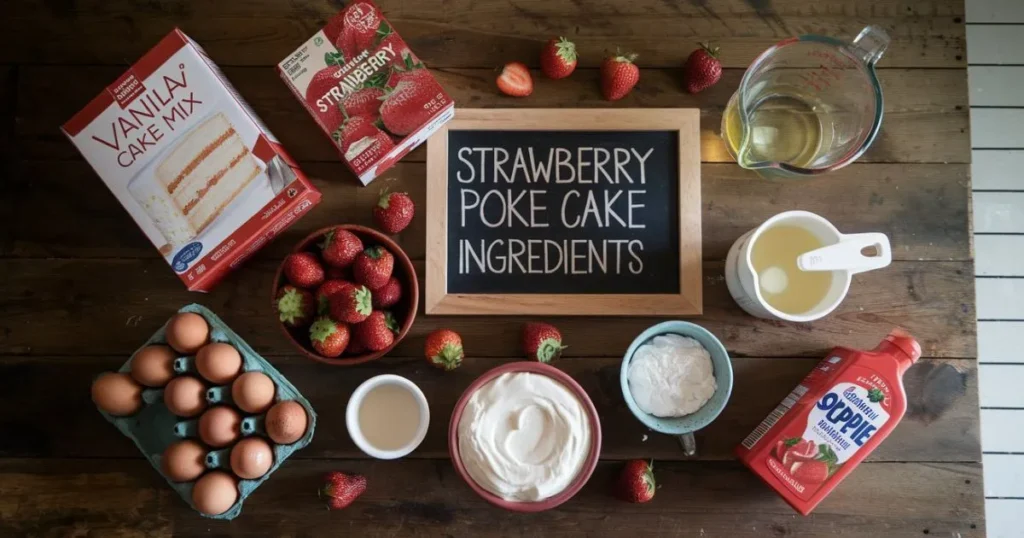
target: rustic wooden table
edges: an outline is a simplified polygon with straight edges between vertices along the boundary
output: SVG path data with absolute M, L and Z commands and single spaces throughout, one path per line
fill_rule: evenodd
M 458 395 L 481 372 L 517 356 L 520 319 L 419 317 L 410 335 L 387 359 L 360 367 L 336 370 L 298 356 L 281 335 L 267 303 L 275 265 L 297 240 L 315 228 L 340 222 L 368 223 L 377 188 L 361 188 L 272 68 L 340 8 L 337 1 L 21 0 L 5 6 L 0 35 L 0 148 L 3 175 L 0 215 L 0 535 L 338 535 L 508 536 L 517 535 L 739 536 L 852 534 L 862 536 L 984 536 L 978 417 L 972 249 L 970 239 L 969 139 L 962 0 L 721 0 L 711 1 L 380 0 L 382 10 L 463 107 L 700 107 L 703 137 L 704 316 L 694 319 L 720 337 L 734 358 L 736 380 L 731 403 L 716 422 L 698 435 L 699 460 L 685 461 L 674 439 L 645 431 L 622 403 L 618 382 L 620 356 L 635 335 L 657 318 L 569 318 L 557 320 L 571 346 L 559 366 L 579 380 L 599 408 L 604 432 L 603 460 L 582 493 L 558 510 L 527 516 L 497 510 L 478 498 L 455 474 L 446 454 L 447 419 Z M 208 295 L 189 294 L 58 128 L 176 24 L 200 43 L 325 194 L 322 204 Z M 304 392 L 321 416 L 315 439 L 247 500 L 242 516 L 230 523 L 200 519 L 90 403 L 88 388 L 93 375 L 120 365 L 176 308 L 191 301 L 209 305 Z M 727 100 L 754 55 L 783 37 L 806 32 L 851 37 L 868 23 L 883 26 L 894 39 L 879 68 L 887 110 L 880 137 L 859 162 L 819 180 L 768 183 L 731 163 L 716 133 Z M 907 374 L 909 413 L 892 435 L 811 517 L 800 517 L 731 457 L 731 450 L 834 345 L 872 347 L 895 325 L 905 326 L 922 342 L 926 357 Z M 731 241 L 774 213 L 797 208 L 821 213 L 846 232 L 882 231 L 892 239 L 895 262 L 885 270 L 857 277 L 846 302 L 827 319 L 803 326 L 746 317 L 728 296 L 721 269 Z M 365 459 L 346 434 L 342 417 L 349 394 L 364 379 L 385 371 L 407 376 L 424 388 L 434 416 L 426 441 L 412 457 L 391 463 Z M 570 36 L 581 48 L 581 68 L 564 82 L 539 79 L 533 97 L 519 100 L 500 97 L 494 89 L 495 66 L 517 59 L 536 66 L 541 40 L 560 34 Z M 605 51 L 619 46 L 639 52 L 643 78 L 633 94 L 613 106 L 599 98 L 596 68 Z M 660 489 L 651 504 L 621 504 L 608 494 L 611 477 L 626 458 L 654 458 Z M 695 97 L 680 91 L 680 66 L 697 41 L 709 39 L 721 45 L 725 72 L 719 85 Z M 370 489 L 346 511 L 329 513 L 315 497 L 320 473 L 336 468 L 368 475 Z M 419 359 L 425 334 L 444 325 L 461 331 L 470 357 L 460 370 L 443 375 Z M 419 203 L 425 203 L 423 149 L 408 156 L 389 175 Z M 425 224 L 422 209 L 399 241 L 422 269 Z

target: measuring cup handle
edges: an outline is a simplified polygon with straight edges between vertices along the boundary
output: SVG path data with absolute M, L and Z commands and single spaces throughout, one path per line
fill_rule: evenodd
M 851 274 L 855 274 L 873 270 L 883 268 L 891 264 L 892 258 L 891 247 L 888 237 L 883 233 L 861 233 L 857 234 L 844 235 L 839 241 L 845 245 L 852 245 L 858 253 L 865 248 L 873 247 L 876 251 L 875 256 L 865 256 L 861 255 L 861 264 L 850 269 Z
M 855 274 L 888 266 L 891 262 L 891 248 L 887 236 L 882 233 L 864 233 L 860 234 L 842 235 L 837 243 L 808 252 L 797 257 L 797 267 L 803 271 L 833 271 L 840 270 Z M 869 256 L 862 253 L 865 248 L 872 248 L 876 251 L 874 255 Z
M 685 456 L 690 457 L 695 456 L 697 452 L 695 438 L 693 433 L 686 433 L 677 436 L 679 442 Z
M 890 42 L 890 37 L 881 27 L 870 25 L 863 29 L 853 41 L 851 47 L 856 54 L 861 57 L 866 64 L 872 66 L 882 57 Z

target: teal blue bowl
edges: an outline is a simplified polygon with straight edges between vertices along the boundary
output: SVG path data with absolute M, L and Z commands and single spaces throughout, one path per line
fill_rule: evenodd
M 623 396 L 628 407 L 638 420 L 654 431 L 678 436 L 690 434 L 703 428 L 717 418 L 726 405 L 731 395 L 733 384 L 733 371 L 730 358 L 724 346 L 715 336 L 705 329 L 692 323 L 681 321 L 666 321 L 653 326 L 642 333 L 632 342 L 624 356 L 620 371 L 620 380 Z M 710 354 L 717 385 L 716 391 L 705 405 L 692 414 L 680 417 L 658 417 L 644 412 L 637 405 L 630 391 L 628 381 L 628 370 L 631 359 L 639 347 L 655 337 L 666 334 L 675 334 L 697 340 Z M 688 441 L 692 447 L 692 439 L 683 440 L 685 449 Z

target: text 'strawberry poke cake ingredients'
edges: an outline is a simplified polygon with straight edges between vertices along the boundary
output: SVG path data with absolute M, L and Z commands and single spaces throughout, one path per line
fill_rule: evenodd
M 320 201 L 320 194 L 196 42 L 176 28 L 61 128 L 191 291 L 209 291 L 229 272 Z
M 471 479 L 485 490 L 508 501 L 529 502 L 540 501 L 557 495 L 568 487 L 582 470 L 588 456 L 593 434 L 585 407 L 569 388 L 545 375 L 526 372 L 509 372 L 501 375 L 478 388 L 468 400 L 458 426 L 458 445 L 460 459 Z
M 696 412 L 710 399 L 717 389 L 710 353 L 695 339 L 674 334 L 657 336 L 637 349 L 630 361 L 627 375 L 630 392 L 637 405 L 643 412 L 659 417 L 680 417 Z
M 278 65 L 279 73 L 338 149 L 341 156 L 364 185 L 368 183 L 425 140 L 454 115 L 454 102 L 424 65 L 409 48 L 375 4 L 366 0 L 351 2 L 318 32 Z

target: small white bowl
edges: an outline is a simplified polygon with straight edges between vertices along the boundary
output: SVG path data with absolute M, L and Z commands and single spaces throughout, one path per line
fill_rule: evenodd
M 372 457 L 385 460 L 397 459 L 407 455 L 417 448 L 423 441 L 427 433 L 430 418 L 429 407 L 427 400 L 419 387 L 404 377 L 391 374 L 375 376 L 362 383 L 353 393 L 349 400 L 346 410 L 346 424 L 349 435 L 360 450 Z M 415 435 L 407 445 L 395 450 L 382 450 L 373 446 L 365 437 L 359 425 L 359 410 L 367 394 L 376 387 L 389 384 L 400 386 L 411 393 L 419 408 L 419 425 Z

